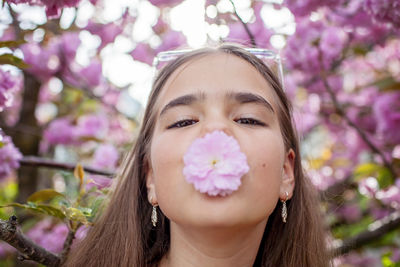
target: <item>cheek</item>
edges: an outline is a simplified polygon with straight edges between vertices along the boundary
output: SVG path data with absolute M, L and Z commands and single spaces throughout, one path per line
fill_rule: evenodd
M 280 186 L 282 181 L 282 176 L 284 160 L 284 149 L 283 142 L 280 137 L 275 136 L 271 136 L 267 138 L 265 137 L 257 141 L 253 139 L 251 142 L 254 142 L 252 146 L 248 145 L 245 150 L 250 168 L 248 179 L 243 180 L 243 183 L 247 185 L 253 193 L 255 203 L 262 203 L 262 207 L 272 211 L 279 197 Z M 255 147 L 254 143 L 258 144 Z
M 182 171 L 183 169 L 183 159 L 185 143 L 185 140 L 180 140 L 178 145 L 176 140 L 171 140 L 166 136 L 162 138 L 158 137 L 153 140 L 151 148 L 151 162 L 153 170 L 153 177 L 155 185 L 156 193 L 160 208 L 167 207 L 174 207 L 173 202 L 185 197 L 186 192 L 191 189 L 189 184 L 185 182 Z

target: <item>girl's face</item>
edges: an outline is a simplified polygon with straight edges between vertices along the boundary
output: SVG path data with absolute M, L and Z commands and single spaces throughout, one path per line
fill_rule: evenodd
M 246 61 L 235 56 L 222 53 L 218 53 L 194 59 L 180 67 L 172 74 L 164 86 L 156 103 L 156 123 L 151 145 L 149 170 L 147 174 L 147 182 L 149 201 L 158 203 L 163 213 L 174 223 L 187 226 L 212 227 L 246 226 L 266 221 L 280 199 L 286 199 L 286 191 L 290 198 L 294 187 L 293 166 L 294 153 L 285 151 L 283 140 L 279 126 L 277 101 L 272 88 L 257 70 Z M 211 197 L 195 190 L 193 186 L 186 181 L 182 171 L 184 166 L 183 157 L 188 148 L 195 139 L 215 130 L 220 130 L 235 138 L 246 155 L 250 171 L 242 177 L 242 184 L 237 191 L 225 197 Z

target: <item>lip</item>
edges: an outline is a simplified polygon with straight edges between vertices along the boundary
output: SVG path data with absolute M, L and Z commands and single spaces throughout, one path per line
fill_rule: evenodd
M 230 194 L 224 196 L 220 195 L 213 196 L 206 193 L 202 193 L 198 192 L 196 193 L 200 194 L 203 199 L 210 201 L 220 201 L 228 198 L 234 194 L 236 192 L 233 192 Z

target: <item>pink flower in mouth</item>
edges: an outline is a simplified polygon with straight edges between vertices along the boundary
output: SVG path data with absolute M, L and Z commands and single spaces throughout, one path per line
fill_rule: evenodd
M 183 173 L 187 181 L 194 185 L 195 189 L 202 193 L 206 193 L 211 196 L 225 196 L 230 194 L 237 190 L 241 184 L 241 177 L 249 171 L 249 167 L 247 163 L 246 155 L 240 151 L 239 144 L 235 138 L 227 135 L 221 131 L 215 131 L 204 136 L 204 137 L 196 139 L 189 148 L 183 158 L 184 164 Z

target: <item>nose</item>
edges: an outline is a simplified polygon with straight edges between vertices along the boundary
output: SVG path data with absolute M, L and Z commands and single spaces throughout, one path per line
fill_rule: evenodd
M 233 135 L 232 126 L 232 122 L 227 117 L 222 114 L 218 114 L 214 112 L 214 113 L 209 114 L 204 120 L 203 126 L 202 129 L 202 135 L 216 131 L 222 131 L 228 135 L 232 136 Z

